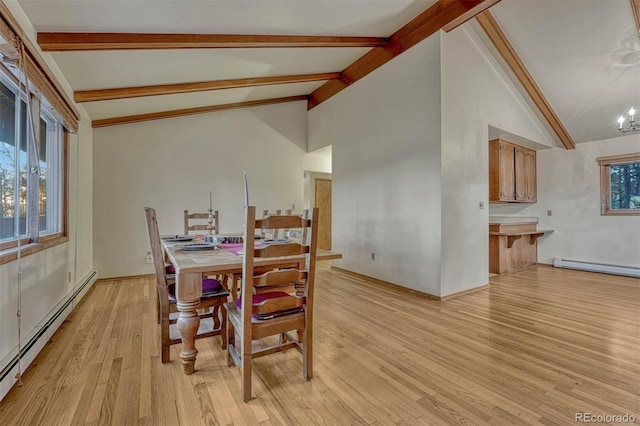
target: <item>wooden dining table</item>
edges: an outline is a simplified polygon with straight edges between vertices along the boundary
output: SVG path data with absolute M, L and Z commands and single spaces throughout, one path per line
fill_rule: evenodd
M 198 352 L 195 345 L 195 339 L 200 323 L 200 318 L 197 311 L 202 293 L 202 276 L 242 273 L 243 256 L 221 248 L 199 251 L 184 251 L 179 248 L 185 242 L 170 242 L 163 240 L 162 244 L 169 262 L 176 268 L 176 295 L 178 312 L 177 327 L 182 340 L 182 348 L 180 356 L 185 374 L 189 375 L 193 373 Z M 255 258 L 254 267 L 267 266 L 274 266 L 298 262 L 302 267 L 306 259 L 306 255 L 271 258 Z M 328 260 L 341 259 L 342 255 L 336 252 L 318 249 L 316 260 Z

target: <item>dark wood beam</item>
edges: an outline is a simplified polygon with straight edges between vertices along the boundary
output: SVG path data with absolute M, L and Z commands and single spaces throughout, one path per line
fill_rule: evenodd
M 481 13 L 500 1 L 501 0 L 495 0 L 491 1 L 485 2 L 479 4 L 448 24 L 443 26 L 442 28 L 445 32 L 449 32 L 454 29 Z
M 631 6 L 632 11 L 636 25 L 637 34 L 640 38 L 640 0 L 630 0 Z
M 522 86 L 538 109 L 560 140 L 563 145 L 566 149 L 575 149 L 575 143 L 529 72 L 505 34 L 493 16 L 488 10 L 475 17 L 476 19 L 501 56 L 512 71 Z
M 293 96 L 241 102 L 200 107 L 151 113 L 116 117 L 92 121 L 92 127 L 97 128 L 155 120 L 185 116 L 213 112 L 234 109 L 265 105 L 307 100 L 308 95 L 300 95 L 298 96 Z
M 308 104 L 309 110 L 330 98 L 408 49 L 446 26 L 452 26 L 451 29 L 495 4 L 501 0 L 440 0 L 397 31 L 391 36 L 388 43 L 383 47 L 374 48 L 347 67 L 343 72 L 339 81 L 332 80 L 315 90 L 310 96 Z
M 383 46 L 388 42 L 388 38 L 374 37 L 317 36 L 282 35 L 214 34 L 163 34 L 141 33 L 84 33 L 62 32 L 43 32 L 37 34 L 37 41 L 43 51 L 76 51 L 99 50 L 138 50 L 142 49 L 237 48 L 271 48 L 294 47 L 376 47 Z
M 222 80 L 203 82 L 186 83 L 146 86 L 78 91 L 74 93 L 74 98 L 76 102 L 90 102 L 140 97 L 163 95 L 177 94 L 237 88 L 307 82 L 330 80 L 340 78 L 340 72 L 327 73 L 265 77 Z

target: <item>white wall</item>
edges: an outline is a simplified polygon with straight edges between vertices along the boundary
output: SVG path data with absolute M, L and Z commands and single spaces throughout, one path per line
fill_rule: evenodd
M 500 214 L 534 216 L 539 217 L 539 228 L 554 229 L 554 233 L 538 240 L 538 262 L 551 264 L 556 257 L 575 260 L 640 267 L 640 216 L 600 216 L 600 181 L 599 168 L 596 158 L 603 156 L 640 152 L 640 133 L 606 140 L 578 144 L 575 150 L 554 149 L 537 152 L 538 202 L 532 205 L 491 205 L 491 214 Z M 547 216 L 547 210 L 552 210 L 552 216 Z
M 488 284 L 488 153 L 489 125 L 545 146 L 553 146 L 552 139 L 510 80 L 473 32 L 465 26 L 454 31 L 433 36 L 309 112 L 309 147 L 315 149 L 330 144 L 333 148 L 333 229 L 334 247 L 343 253 L 344 260 L 335 264 L 350 270 L 436 295 L 444 296 Z M 369 259 L 373 250 L 378 258 L 375 262 Z M 481 200 L 486 207 L 482 210 L 477 206 Z
M 466 26 L 442 35 L 442 218 L 442 295 L 451 294 L 488 284 L 488 130 L 490 125 L 544 145 L 553 146 L 551 137 L 539 122 L 522 97 L 488 51 L 478 42 L 474 32 Z M 485 210 L 479 210 L 479 201 L 485 202 Z
M 183 233 L 183 210 L 204 212 L 208 207 L 208 189 L 212 187 L 214 208 L 219 210 L 221 232 L 241 232 L 244 201 L 242 170 L 247 172 L 251 204 L 260 209 L 287 209 L 294 203 L 299 210 L 303 204 L 304 167 L 321 167 L 325 162 L 306 153 L 306 102 L 294 102 L 113 127 L 96 130 L 94 148 L 94 192 L 99 195 L 94 200 L 94 263 L 102 277 L 123 276 L 152 273 L 152 266 L 145 263 L 146 253 L 150 251 L 143 207 L 148 206 L 157 209 L 160 233 Z
M 332 192 L 332 247 L 343 254 L 343 260 L 334 262 L 336 266 L 432 294 L 438 295 L 440 290 L 440 40 L 437 33 L 309 112 L 309 148 L 315 149 L 332 144 Z M 376 252 L 376 261 L 371 260 L 371 252 Z
M 23 345 L 35 334 L 59 303 L 69 297 L 77 285 L 81 283 L 93 268 L 92 261 L 92 141 L 93 133 L 90 122 L 83 110 L 79 108 L 82 117 L 78 133 L 70 136 L 69 153 L 69 185 L 68 192 L 69 202 L 68 209 L 69 242 L 54 247 L 22 258 L 20 268 L 22 272 L 21 286 L 22 290 L 22 341 Z M 18 307 L 18 262 L 14 261 L 0 266 L 0 370 L 2 370 L 17 353 L 17 319 L 16 314 Z M 35 41 L 35 30 L 15 1 L 5 2 L 31 40 Z M 43 57 L 71 98 L 72 94 L 68 84 L 49 54 L 42 54 Z M 11 386 L 15 372 L 12 372 L 0 385 L 0 400 Z M 34 357 L 38 350 L 31 350 L 30 358 Z

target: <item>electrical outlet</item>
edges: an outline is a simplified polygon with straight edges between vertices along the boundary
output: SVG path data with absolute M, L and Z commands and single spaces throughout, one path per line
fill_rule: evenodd
M 375 252 L 372 252 L 371 255 L 371 260 L 375 260 Z
M 148 264 L 152 264 L 153 262 L 153 258 L 151 252 L 147 252 L 146 259 L 146 263 Z
M 548 216 L 552 216 L 552 210 L 547 210 L 547 214 Z
M 295 204 L 292 204 L 292 210 L 295 210 L 296 206 L 295 208 Z
M 484 201 L 479 201 L 478 205 L 480 210 L 483 210 L 485 206 Z

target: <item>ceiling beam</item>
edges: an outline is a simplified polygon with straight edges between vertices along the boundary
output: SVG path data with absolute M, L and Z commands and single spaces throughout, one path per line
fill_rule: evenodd
M 560 140 L 563 145 L 566 149 L 575 149 L 575 143 L 565 128 L 522 61 L 516 51 L 499 25 L 493 16 L 488 10 L 476 16 L 476 19 L 501 56 L 512 71 L 522 86 Z
M 309 110 L 330 98 L 416 44 L 445 27 L 452 29 L 485 10 L 501 0 L 438 0 L 437 2 L 393 34 L 385 46 L 374 48 L 347 67 L 343 72 L 340 79 L 329 81 L 312 93 L 309 99 L 308 106 Z
M 241 102 L 200 107 L 159 112 L 135 115 L 123 116 L 97 120 L 92 120 L 92 127 L 97 128 L 148 121 L 185 116 L 212 112 L 257 106 L 274 104 L 298 101 L 307 100 L 308 95 L 300 95 L 298 96 L 293 96 Z
M 640 38 L 640 0 L 630 0 L 631 6 L 632 11 L 634 16 L 635 22 L 636 24 L 637 34 Z
M 388 39 L 380 37 L 315 36 L 285 35 L 209 34 L 164 34 L 142 33 L 84 33 L 62 32 L 43 32 L 37 34 L 37 41 L 43 51 L 70 51 L 163 49 L 248 48 L 280 48 L 287 47 L 291 48 L 302 47 L 379 47 L 387 44 Z
M 80 103 L 140 97 L 163 95 L 179 94 L 236 88 L 295 83 L 310 82 L 337 79 L 341 76 L 341 72 L 326 73 L 248 78 L 187 83 L 132 87 L 105 89 L 78 91 L 74 92 L 74 100 Z

